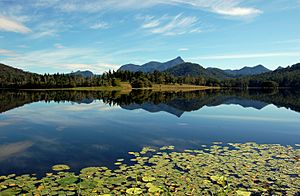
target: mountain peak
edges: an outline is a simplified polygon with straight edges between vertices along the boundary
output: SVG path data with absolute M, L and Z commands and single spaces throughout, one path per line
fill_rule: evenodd
M 73 75 L 85 77 L 92 77 L 94 75 L 93 72 L 92 72 L 88 70 L 83 71 L 79 70 L 75 72 L 72 72 L 69 74 Z
M 241 69 L 237 70 L 224 70 L 225 72 L 226 73 L 232 76 L 240 76 L 255 75 L 265 73 L 271 71 L 262 65 L 260 64 L 253 67 L 250 67 L 246 66 Z
M 175 60 L 179 60 L 184 61 L 181 56 L 179 56 L 174 59 Z
M 176 57 L 176 58 L 163 63 L 154 61 L 151 61 L 142 65 L 138 65 L 130 64 L 124 65 L 119 68 L 119 70 L 121 70 L 126 71 L 124 70 L 135 72 L 139 71 L 146 72 L 154 72 L 155 70 L 160 71 L 164 71 L 170 68 L 180 64 L 184 63 L 184 61 L 180 56 Z

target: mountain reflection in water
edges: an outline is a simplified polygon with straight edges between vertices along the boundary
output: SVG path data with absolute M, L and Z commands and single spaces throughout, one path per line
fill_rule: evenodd
M 102 100 L 105 104 L 114 105 L 119 105 L 122 109 L 131 110 L 142 109 L 152 113 L 164 111 L 179 117 L 185 112 L 195 111 L 200 109 L 204 106 L 210 107 L 222 105 L 231 105 L 229 104 L 239 105 L 245 108 L 254 108 L 259 110 L 270 104 L 272 104 L 278 107 L 284 107 L 300 113 L 300 93 L 296 91 L 286 90 L 278 90 L 274 91 L 266 90 L 262 91 L 252 90 L 245 91 L 237 90 L 212 90 L 200 91 L 178 92 L 157 92 L 149 90 L 135 90 L 128 93 L 123 93 L 119 91 L 54 91 L 2 91 L 0 95 L 0 113 L 34 102 L 44 101 L 45 102 L 51 102 L 49 101 L 60 102 L 70 101 L 80 104 L 89 104 L 96 100 Z

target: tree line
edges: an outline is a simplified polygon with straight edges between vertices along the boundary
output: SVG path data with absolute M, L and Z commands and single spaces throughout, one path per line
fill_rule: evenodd
M 233 88 L 266 87 L 265 88 L 289 87 L 298 88 L 300 87 L 300 63 L 291 67 L 263 74 L 237 78 L 229 78 L 221 79 L 217 77 L 195 76 L 174 76 L 169 73 L 165 72 L 154 71 L 153 73 L 134 72 L 126 71 L 109 71 L 100 75 L 95 75 L 91 77 L 84 77 L 80 75 L 64 74 L 46 74 L 42 75 L 29 73 L 17 74 L 13 73 L 7 74 L 0 74 L 0 88 L 63 88 L 84 87 L 107 86 L 120 86 L 122 82 L 129 82 L 133 88 L 139 88 L 150 87 L 154 84 L 188 84 L 206 86 L 213 86 Z

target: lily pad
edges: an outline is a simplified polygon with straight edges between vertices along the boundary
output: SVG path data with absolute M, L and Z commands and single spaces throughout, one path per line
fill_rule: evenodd
M 235 192 L 238 194 L 236 195 L 241 196 L 250 196 L 251 194 L 251 192 L 239 190 Z
M 126 190 L 126 193 L 132 195 L 139 195 L 143 193 L 142 189 L 138 188 L 130 188 Z
M 155 180 L 157 178 L 149 176 L 145 176 L 141 179 L 145 182 L 150 182 Z
M 57 171 L 61 171 L 68 170 L 71 168 L 67 165 L 59 164 L 60 165 L 56 165 L 52 166 L 52 170 Z

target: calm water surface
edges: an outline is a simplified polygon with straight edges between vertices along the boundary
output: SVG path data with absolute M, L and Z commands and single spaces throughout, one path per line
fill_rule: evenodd
M 112 167 L 117 158 L 129 158 L 127 151 L 138 151 L 144 146 L 151 146 L 160 147 L 166 145 L 174 145 L 179 150 L 190 148 L 198 148 L 203 144 L 210 144 L 215 141 L 228 142 L 240 142 L 277 143 L 285 145 L 293 145 L 300 142 L 300 98 L 299 93 L 288 91 L 266 92 L 250 91 L 244 92 L 214 91 L 198 91 L 186 93 L 162 93 L 147 91 L 134 91 L 127 95 L 119 92 L 104 92 L 44 91 L 40 92 L 18 91 L 0 91 L 0 175 L 15 173 L 19 174 L 28 173 L 36 173 L 40 175 L 51 170 L 51 165 L 63 163 L 70 165 L 75 172 L 86 166 L 105 166 Z

